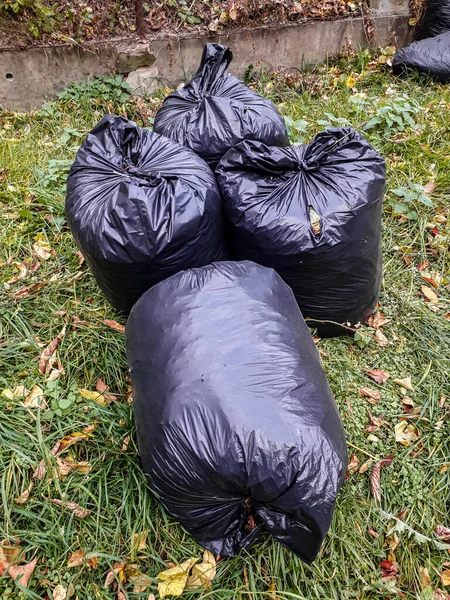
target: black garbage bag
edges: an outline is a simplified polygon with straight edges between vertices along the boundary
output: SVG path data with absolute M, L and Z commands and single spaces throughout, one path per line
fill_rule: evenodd
M 67 183 L 66 212 L 72 233 L 95 278 L 111 304 L 120 311 L 128 313 L 139 298 L 149 287 L 183 269 L 203 265 L 226 258 L 224 246 L 220 197 L 213 173 L 205 162 L 192 151 L 119 116 L 106 116 L 89 134 L 76 155 Z
M 450 83 L 450 31 L 434 37 L 415 42 L 404 48 L 395 54 L 392 66 L 394 74 L 399 75 L 414 71 L 424 74 L 441 83 Z
M 136 427 L 142 463 L 151 488 L 166 508 L 205 548 L 223 556 L 234 556 L 243 548 L 248 548 L 265 529 L 271 532 L 277 539 L 308 563 L 315 558 L 329 527 L 337 494 L 344 480 L 347 462 L 345 437 L 337 408 L 323 371 L 315 346 L 290 289 L 273 270 L 246 261 L 241 263 L 223 262 L 182 272 L 152 288 L 134 306 L 126 327 L 127 357 L 131 374 Z
M 443 33 L 450 31 L 450 0 L 428 0 L 425 13 L 419 24 L 417 32 L 416 39 L 419 40 L 434 37 Z
M 227 69 L 232 59 L 231 48 L 217 44 L 206 44 L 198 71 L 190 82 L 167 97 L 155 117 L 154 131 L 164 135 L 192 149 L 214 167 L 228 149 L 245 139 L 259 140 L 271 145 L 280 146 L 289 146 L 289 140 L 284 120 L 272 102 L 263 98 L 246 86 L 243 82 L 227 73 Z
M 381 222 L 382 202 L 385 186 L 385 163 L 363 136 L 353 129 L 330 129 L 317 135 L 310 144 L 283 148 L 269 147 L 259 142 L 245 141 L 229 151 L 219 164 L 216 171 L 231 247 L 232 258 L 239 260 L 248 259 L 276 269 L 293 290 L 304 317 L 310 320 L 310 325 L 318 327 L 321 335 L 335 335 L 345 331 L 335 323 L 353 325 L 366 319 L 371 313 L 378 298 L 382 276 L 381 247 Z

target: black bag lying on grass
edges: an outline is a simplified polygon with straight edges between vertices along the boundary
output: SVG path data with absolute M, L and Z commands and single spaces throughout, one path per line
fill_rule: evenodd
M 421 40 L 428 38 L 434 37 L 443 33 L 450 31 L 450 0 L 427 0 L 425 14 L 421 20 L 418 29 L 416 39 Z
M 207 44 L 204 48 L 201 64 L 193 79 L 182 88 L 169 95 L 156 115 L 154 123 L 154 131 L 164 135 L 192 149 L 214 167 L 228 149 L 245 139 L 261 140 L 270 145 L 283 146 L 289 145 L 289 139 L 283 117 L 279 113 L 273 103 L 251 90 L 241 81 L 226 72 L 233 57 L 230 48 L 217 44 Z
M 273 270 L 246 261 L 241 263 L 223 262 L 182 272 L 152 288 L 133 307 L 126 326 L 127 356 L 131 374 L 136 425 L 141 459 L 151 488 L 169 512 L 206 548 L 223 556 L 234 556 L 243 548 L 248 548 L 264 529 L 308 563 L 315 558 L 329 527 L 337 494 L 344 480 L 347 458 L 345 439 L 338 411 L 312 339 L 290 289 Z
M 220 199 L 213 173 L 205 162 L 190 150 L 164 137 L 139 127 L 134 123 L 118 116 L 107 116 L 90 133 L 76 155 L 67 183 L 66 211 L 71 231 L 95 278 L 111 304 L 120 311 L 128 313 L 136 301 L 149 287 L 185 268 L 200 266 L 226 257 L 224 248 Z
M 216 173 L 221 192 L 232 257 L 237 260 L 248 259 L 276 269 L 293 290 L 304 317 L 311 320 L 310 324 L 317 327 L 321 335 L 336 335 L 344 331 L 338 324 L 363 322 L 371 313 L 378 298 L 382 276 L 381 249 L 381 217 L 385 180 L 385 163 L 363 136 L 351 129 L 331 129 L 317 135 L 310 144 L 283 148 L 269 147 L 259 142 L 245 141 L 229 151 L 218 165 Z
M 395 54 L 392 65 L 394 74 L 399 75 L 414 71 L 424 74 L 441 83 L 450 83 L 450 31 L 434 37 L 415 42 L 404 48 Z

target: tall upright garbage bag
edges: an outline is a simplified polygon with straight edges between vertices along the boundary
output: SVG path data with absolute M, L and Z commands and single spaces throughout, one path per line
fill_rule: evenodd
M 349 128 L 328 130 L 318 134 L 310 144 L 283 148 L 271 147 L 256 141 L 244 141 L 226 154 L 215 171 L 221 193 L 232 258 L 236 260 L 248 259 L 275 269 L 292 288 L 303 315 L 309 324 L 318 328 L 321 335 L 334 335 L 347 331 L 346 327 L 365 321 L 371 314 L 378 298 L 382 278 L 381 233 L 382 202 L 385 188 L 385 162 L 361 134 Z
M 108 115 L 91 131 L 79 150 L 71 169 L 67 184 L 66 212 L 71 231 L 97 282 L 111 304 L 121 312 L 128 313 L 142 294 L 153 285 L 183 269 L 204 265 L 227 257 L 224 245 L 220 197 L 213 173 L 205 162 L 192 151 L 170 140 L 121 117 Z
M 337 408 L 321 365 L 317 350 L 290 289 L 273 270 L 245 260 L 239 263 L 222 262 L 182 272 L 153 287 L 134 306 L 126 326 L 127 357 L 131 375 L 137 435 L 142 463 L 151 488 L 171 515 L 177 519 L 202 546 L 222 556 L 235 556 L 241 549 L 250 547 L 264 529 L 308 563 L 314 559 L 329 528 L 337 495 L 345 476 L 347 461 L 345 437 Z
M 228 149 L 245 139 L 260 140 L 267 144 L 278 146 L 285 146 L 290 144 L 284 120 L 272 102 L 263 98 L 238 79 L 228 74 L 227 69 L 232 60 L 232 50 L 224 45 L 210 43 L 205 45 L 199 69 L 192 79 L 183 87 L 169 95 L 156 115 L 154 125 L 154 131 L 164 135 L 190 148 L 207 161 L 213 168 Z

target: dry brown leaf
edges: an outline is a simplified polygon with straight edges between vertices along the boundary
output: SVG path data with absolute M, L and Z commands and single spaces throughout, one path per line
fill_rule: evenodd
M 54 588 L 53 593 L 53 600 L 65 600 L 68 596 L 67 590 L 60 584 L 59 584 Z
M 119 589 L 117 591 L 117 600 L 128 600 L 128 596 L 123 592 Z
M 96 385 L 96 391 L 100 393 L 104 398 L 106 403 L 110 404 L 109 403 L 116 399 L 116 396 L 108 393 L 110 389 L 110 387 L 105 384 L 101 378 L 97 380 Z
M 130 440 L 131 439 L 129 435 L 128 435 L 124 438 L 123 442 L 122 449 L 121 447 L 122 452 L 126 452 L 127 451 Z
M 126 578 L 125 571 L 125 563 L 114 563 L 113 569 L 108 571 L 105 581 L 104 586 L 106 588 L 110 588 L 112 584 L 118 580 L 121 584 Z
M 414 388 L 412 384 L 410 376 L 406 378 L 402 379 L 394 379 L 394 383 L 406 390 L 413 391 L 414 391 Z
M 363 387 L 359 389 L 359 393 L 361 397 L 365 397 L 367 398 L 369 403 L 376 404 L 382 397 L 380 392 L 367 387 Z
M 368 376 L 378 383 L 381 384 L 385 383 L 389 378 L 390 376 L 388 373 L 383 371 L 379 369 L 374 369 L 369 371 L 365 371 L 366 375 Z
M 77 567 L 82 566 L 85 560 L 85 555 L 82 549 L 79 549 L 70 555 L 68 559 L 67 568 L 73 568 Z
M 156 600 L 154 594 L 150 593 L 147 599 L 148 600 Z
M 7 284 L 11 284 L 25 278 L 27 274 L 27 268 L 25 264 L 17 262 L 12 263 L 18 271 L 18 274 L 13 276 L 10 280 L 7 281 Z
M 379 310 L 375 314 L 370 317 L 367 321 L 367 325 L 375 329 L 378 329 L 390 321 L 390 319 L 385 318 Z
M 397 423 L 394 428 L 395 434 L 395 438 L 396 442 L 402 445 L 407 446 L 412 442 L 418 439 L 419 435 L 418 431 L 412 423 L 411 425 L 408 421 L 404 420 Z
M 19 496 L 14 499 L 14 502 L 19 505 L 25 504 L 28 500 L 30 494 L 34 486 L 34 482 L 31 482 L 26 490 L 19 495 Z
M 56 457 L 57 456 L 74 444 L 80 441 L 89 439 L 89 434 L 85 432 L 74 432 L 66 436 L 57 442 L 51 451 L 52 455 Z M 32 479 L 42 480 L 46 473 L 46 464 L 44 459 L 42 459 L 33 474 Z
M 440 589 L 436 589 L 435 591 L 434 589 L 433 595 L 431 600 L 450 600 L 450 594 L 448 594 L 444 591 Z
M 38 559 L 36 558 L 29 563 L 25 565 L 13 565 L 9 567 L 8 574 L 14 581 L 18 581 L 23 587 L 28 588 L 28 584 L 36 566 Z
M 91 511 L 80 507 L 80 505 L 76 503 L 71 501 L 67 502 L 64 502 L 59 499 L 52 499 L 44 497 L 45 499 L 68 510 L 73 511 L 74 515 L 78 518 L 83 519 L 90 515 Z
M 442 525 L 439 525 L 435 528 L 435 532 L 438 538 L 444 541 L 450 541 L 450 528 L 448 528 Z
M 214 578 L 216 574 L 216 562 L 213 554 L 209 551 L 205 549 L 203 556 L 203 562 L 194 565 L 186 585 L 186 589 L 189 590 L 196 589 L 200 587 L 210 588 L 211 582 Z
M 21 299 L 27 297 L 36 292 L 44 286 L 46 282 L 36 282 L 38 283 L 30 284 L 32 285 L 22 287 L 13 294 L 14 299 Z
M 123 334 L 125 331 L 125 327 L 121 324 L 114 320 L 113 320 L 106 319 L 102 321 L 109 327 L 115 331 Z
M 80 251 L 78 251 L 75 253 L 78 258 L 78 269 L 83 265 L 85 261 L 84 257 Z
M 89 472 L 92 470 L 92 466 L 90 463 L 83 461 L 77 463 L 71 458 L 64 459 L 58 456 L 56 458 L 59 474 L 62 477 L 66 477 L 70 473 L 74 471 L 78 471 L 84 474 Z
M 367 531 L 369 534 L 370 535 L 376 539 L 377 539 L 381 536 L 380 535 L 373 527 L 369 527 Z
M 438 296 L 436 294 L 432 289 L 427 286 L 423 285 L 421 288 L 424 295 L 427 300 L 433 304 L 438 304 L 439 300 Z
M 349 473 L 353 473 L 357 471 L 358 470 L 359 460 L 356 455 L 357 454 L 352 454 L 350 458 L 350 460 L 348 464 L 348 469 Z
M 46 374 L 46 368 L 50 358 L 54 353 L 61 342 L 65 335 L 66 329 L 65 325 L 58 335 L 49 345 L 45 347 L 41 354 L 39 358 L 39 370 L 42 374 Z
M 21 561 L 23 549 L 20 543 L 20 538 L 14 538 L 14 541 L 4 540 L 0 544 L 0 575 L 4 574 L 5 571 L 10 565 Z
M 96 556 L 92 556 L 94 557 L 90 557 L 87 561 L 87 564 L 90 569 L 97 569 L 99 565 L 98 557 Z
M 375 339 L 376 343 L 382 347 L 390 346 L 389 345 L 389 341 L 387 337 L 383 334 L 381 330 L 377 329 L 375 332 Z
M 374 466 L 372 472 L 370 479 L 370 484 L 371 492 L 377 502 L 380 503 L 381 501 L 381 487 L 380 482 L 382 465 L 381 461 L 377 461 Z
M 449 569 L 445 569 L 440 575 L 441 582 L 444 587 L 449 586 L 450 586 L 450 571 Z
M 431 579 L 429 575 L 428 569 L 424 568 L 426 567 L 419 566 L 419 579 L 421 587 L 422 590 L 430 586 L 431 586 Z
M 372 460 L 368 460 L 361 466 L 359 470 L 359 474 L 362 474 L 366 472 L 371 466 L 373 461 Z
M 37 408 L 46 409 L 47 405 L 43 390 L 38 385 L 34 385 L 30 392 L 26 397 L 23 403 L 24 406 L 31 408 Z
M 234 21 L 237 19 L 237 6 L 236 8 L 235 0 L 228 0 L 228 14 L 230 19 Z

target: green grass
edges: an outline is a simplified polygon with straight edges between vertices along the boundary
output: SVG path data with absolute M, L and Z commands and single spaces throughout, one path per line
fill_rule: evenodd
M 381 348 L 373 339 L 374 331 L 364 326 L 356 336 L 319 341 L 323 364 L 341 411 L 350 449 L 360 463 L 393 453 L 393 464 L 381 471 L 381 505 L 377 504 L 370 492 L 370 471 L 350 475 L 339 498 L 332 527 L 317 561 L 309 568 L 268 536 L 237 559 L 221 561 L 211 591 L 185 592 L 186 597 L 218 598 L 341 599 L 403 598 L 427 600 L 440 587 L 439 575 L 450 554 L 436 546 L 435 526 L 450 525 L 450 450 L 449 427 L 450 393 L 450 304 L 449 284 L 450 134 L 448 123 L 450 89 L 417 79 L 396 80 L 382 63 L 363 53 L 300 75 L 248 75 L 253 88 L 274 100 L 290 121 L 294 141 L 308 141 L 324 126 L 317 121 L 344 119 L 362 128 L 377 112 L 383 120 L 364 132 L 388 162 L 388 190 L 436 181 L 430 203 L 424 204 L 412 193 L 402 214 L 395 214 L 393 205 L 403 199 L 390 192 L 386 196 L 383 227 L 385 277 L 380 301 L 383 314 L 391 320 L 382 328 L 391 345 Z M 27 589 L 21 592 L 7 575 L 0 576 L 0 598 L 51 598 L 56 584 L 72 585 L 79 600 L 118 597 L 102 585 L 113 562 L 135 563 L 153 582 L 145 592 L 133 593 L 133 584 L 123 584 L 130 598 L 145 598 L 156 589 L 156 575 L 170 563 L 201 555 L 201 548 L 161 508 L 148 491 L 138 460 L 134 435 L 132 407 L 126 402 L 129 391 L 123 336 L 107 327 L 102 320 L 117 318 L 102 296 L 85 265 L 80 268 L 76 248 L 63 217 L 64 179 L 81 138 L 107 111 L 120 112 L 147 126 L 160 101 L 154 98 L 149 105 L 130 97 L 124 108 L 113 99 L 94 100 L 86 88 L 77 96 L 46 105 L 42 111 L 26 114 L 0 113 L 0 162 L 4 179 L 0 184 L 1 277 L 0 390 L 39 384 L 59 414 L 24 408 L 19 400 L 0 396 L 0 489 L 2 508 L 0 539 L 20 538 L 27 560 L 40 559 Z M 56 477 L 50 451 L 59 439 L 93 424 L 97 425 L 90 438 L 74 445 L 62 456 L 92 464 L 90 473 L 71 472 L 65 479 Z M 409 394 L 418 410 L 414 423 L 421 436 L 408 447 L 395 443 L 394 428 L 404 413 L 399 386 L 392 380 L 410 376 L 415 390 Z M 56 353 L 66 372 L 49 389 L 38 369 L 39 353 L 60 331 L 67 320 L 67 332 Z M 379 563 L 390 554 L 388 533 L 403 510 L 402 521 L 412 529 L 397 532 L 399 543 L 393 554 L 399 566 L 398 581 L 383 581 Z M 52 256 L 19 282 L 5 283 L 18 273 L 13 262 L 34 264 L 33 243 L 40 232 L 52 247 Z M 420 293 L 425 284 L 417 267 L 425 259 L 431 264 L 425 269 L 441 273 L 439 311 L 433 312 Z M 77 388 L 93 389 L 100 376 L 118 399 L 106 407 L 78 396 Z M 34 469 L 44 457 L 49 465 L 47 476 L 36 484 L 25 505 L 13 502 L 28 486 Z M 66 568 L 69 555 L 80 548 L 90 557 L 98 556 L 99 568 Z M 92 512 L 86 519 L 77 519 L 70 511 L 48 501 L 46 497 L 74 501 Z M 387 422 L 375 434 L 377 441 L 367 440 L 368 411 Z M 375 406 L 357 393 L 362 385 L 381 390 L 382 400 Z M 389 371 L 390 379 L 380 387 L 363 373 L 374 368 Z M 148 530 L 147 548 L 137 554 L 133 549 L 133 534 Z M 421 591 L 418 567 L 427 567 L 433 586 Z M 346 86 L 351 72 L 362 103 L 354 102 L 355 90 Z M 19 299 L 14 295 L 20 288 L 39 284 Z M 366 532 L 371 526 L 380 534 L 376 540 Z M 132 435 L 127 451 L 121 449 L 127 435 Z

